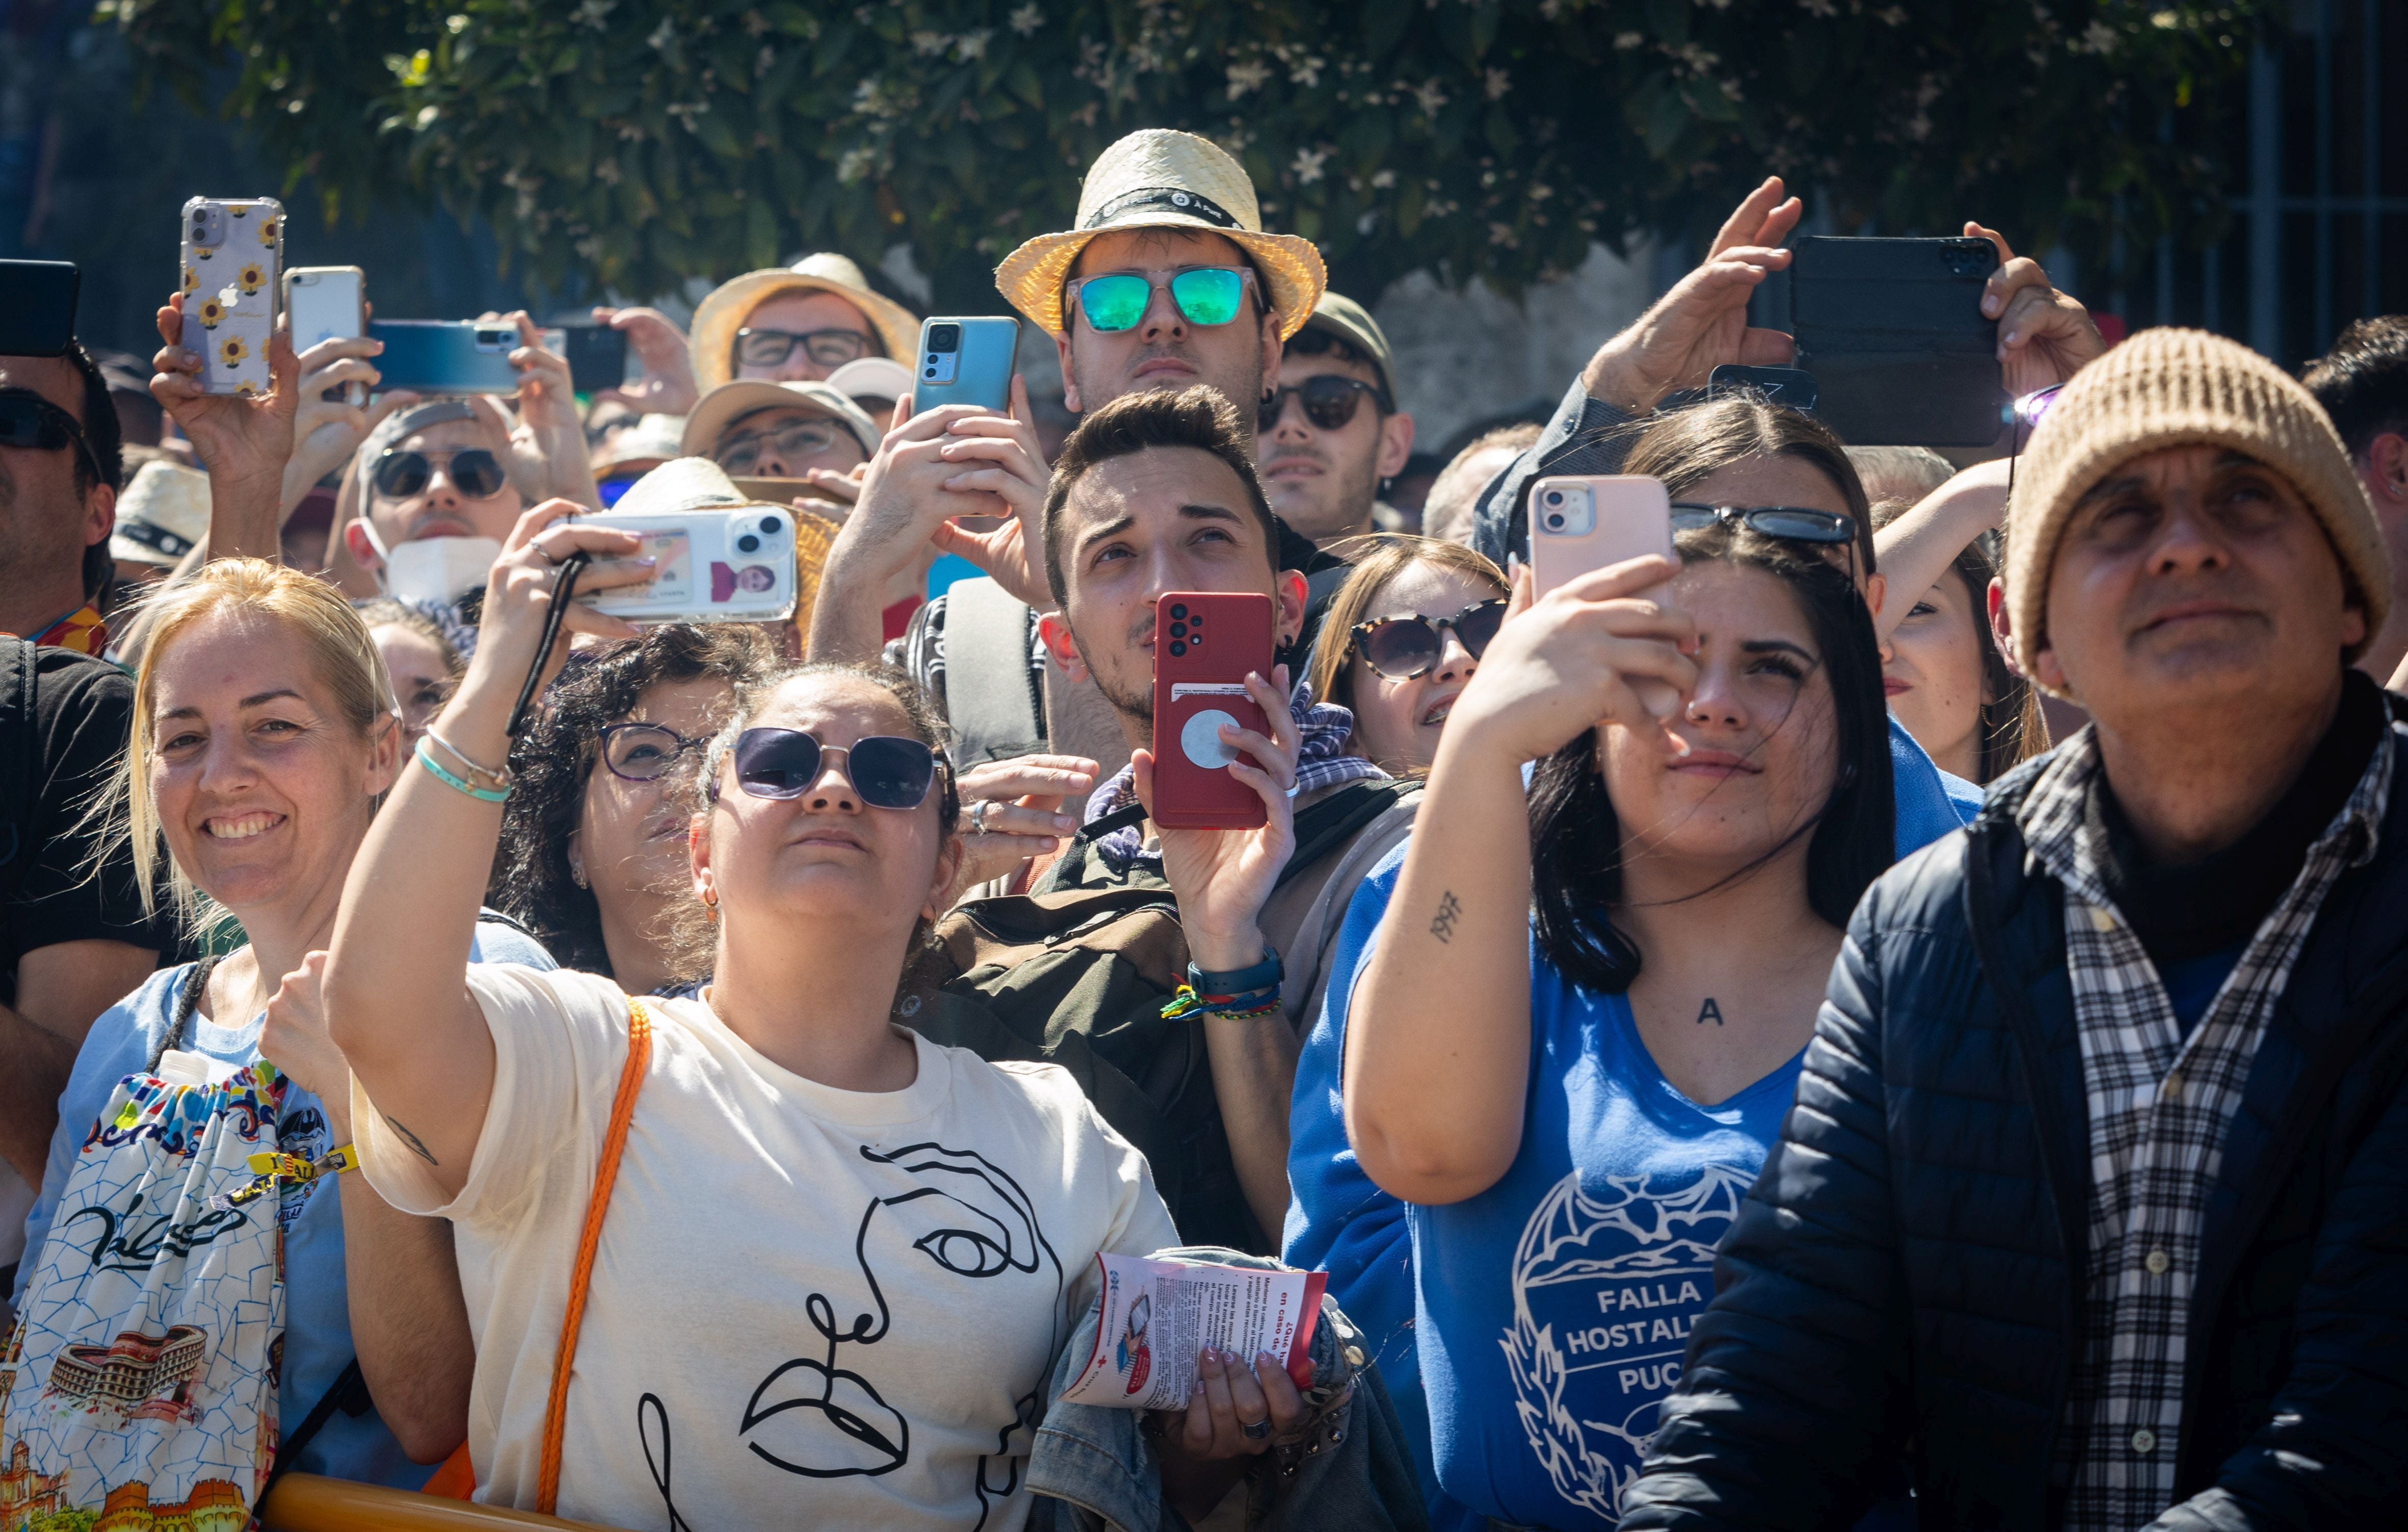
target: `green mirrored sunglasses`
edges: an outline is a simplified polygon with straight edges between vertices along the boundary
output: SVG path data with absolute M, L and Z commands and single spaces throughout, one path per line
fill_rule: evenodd
M 1112 272 L 1077 279 L 1068 285 L 1092 328 L 1098 333 L 1119 333 L 1140 324 L 1156 289 L 1167 286 L 1180 313 L 1191 324 L 1214 328 L 1238 319 L 1247 287 L 1254 280 L 1252 269 L 1199 265 L 1172 272 Z

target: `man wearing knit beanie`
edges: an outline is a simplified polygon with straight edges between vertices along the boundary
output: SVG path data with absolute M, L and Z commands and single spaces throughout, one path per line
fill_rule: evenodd
M 2408 794 L 2386 696 L 2350 666 L 2386 618 L 2391 586 L 2380 530 L 2334 429 L 2301 385 L 2238 344 L 2195 331 L 2150 330 L 2111 351 L 2064 387 L 2016 468 L 2005 592 L 2014 650 L 2028 675 L 2091 711 L 2093 725 L 1994 784 L 1975 823 L 1894 867 L 1857 907 L 1784 1136 L 1718 1253 L 1716 1299 L 1692 1331 L 1680 1392 L 1665 1403 L 1647 1468 L 1624 1496 L 1622 1527 L 1848 1525 L 1885 1465 L 1909 1456 L 1927 1525 L 2042 1526 L 2101 1532 L 2402 1525 L 2399 1423 L 2408 1417 L 2408 1253 L 2398 1235 L 2408 1165 Z

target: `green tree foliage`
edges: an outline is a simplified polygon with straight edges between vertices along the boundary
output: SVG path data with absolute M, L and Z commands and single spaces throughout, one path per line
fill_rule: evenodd
M 1023 237 L 1068 225 L 1084 164 L 1120 134 L 1148 124 L 1189 128 L 1238 151 L 1262 191 L 1268 224 L 1316 239 L 1342 286 L 1368 295 L 1413 268 L 1515 290 L 1639 232 L 1695 236 L 1767 171 L 1784 173 L 1840 231 L 1949 232 L 1976 216 L 2034 249 L 2067 242 L 2088 263 L 2171 234 L 2198 243 L 2220 230 L 2229 168 L 2215 156 L 2263 0 L 910 0 L 898 5 L 739 0 L 108 0 L 101 7 L 163 77 L 193 88 L 195 60 L 236 66 L 223 108 L 247 122 L 267 150 L 342 208 L 403 192 L 488 221 L 547 286 L 575 276 L 634 293 L 768 265 L 800 248 L 868 255 L 907 241 L 944 303 L 992 307 L 991 265 Z

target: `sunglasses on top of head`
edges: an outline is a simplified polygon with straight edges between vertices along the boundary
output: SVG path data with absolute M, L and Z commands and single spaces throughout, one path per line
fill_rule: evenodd
M 1174 271 L 1112 272 L 1070 280 L 1065 292 L 1076 299 L 1091 328 L 1101 334 L 1124 333 L 1142 322 L 1155 290 L 1167 287 L 1180 314 L 1191 324 L 1209 328 L 1228 324 L 1240 316 L 1245 293 L 1255 280 L 1254 270 L 1246 267 L 1196 266 Z
M 485 448 L 462 448 L 432 452 L 389 450 L 379 458 L 371 479 L 378 494 L 394 499 L 407 498 L 423 492 L 431 481 L 434 460 L 445 459 L 445 471 L 454 487 L 470 498 L 486 498 L 498 493 L 507 483 L 507 474 L 494 453 Z
M 1258 430 L 1267 433 L 1276 428 L 1290 396 L 1299 400 L 1307 420 L 1318 430 L 1334 431 L 1344 428 L 1354 417 L 1361 402 L 1369 397 L 1383 413 L 1392 413 L 1394 406 L 1376 384 L 1334 374 L 1324 374 L 1306 379 L 1301 385 L 1280 387 L 1264 397 L 1258 408 Z
M 1781 507 L 1753 508 L 1687 502 L 1671 503 L 1671 525 L 1675 532 L 1698 529 L 1717 523 L 1738 526 L 1772 539 L 1827 545 L 1852 544 L 1857 532 L 1853 516 L 1805 508 Z
M 1482 657 L 1504 620 L 1509 601 L 1502 596 L 1473 603 L 1450 617 L 1432 618 L 1417 614 L 1373 619 L 1356 624 L 1350 632 L 1357 651 L 1370 667 L 1388 680 L 1412 680 L 1432 670 L 1443 657 L 1444 640 L 1441 630 L 1452 631 L 1468 654 L 1476 661 Z
M 98 460 L 79 422 L 70 413 L 30 389 L 0 389 L 0 446 L 28 450 L 59 451 L 73 447 L 95 480 L 105 480 Z
M 850 747 L 825 746 L 809 732 L 775 727 L 756 727 L 741 732 L 733 751 L 738 786 L 750 797 L 784 801 L 801 797 L 822 775 L 824 759 L 831 754 L 846 756 L 845 773 L 864 803 L 876 808 L 901 810 L 914 809 L 924 803 L 939 777 L 939 762 L 934 751 L 923 741 L 900 737 L 868 736 Z M 719 795 L 715 779 L 709 789 L 714 802 Z

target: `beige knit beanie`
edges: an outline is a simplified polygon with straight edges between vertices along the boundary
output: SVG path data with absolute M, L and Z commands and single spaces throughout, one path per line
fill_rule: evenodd
M 2114 348 L 2076 375 L 2043 416 L 2019 463 L 2008 516 L 2006 591 L 2018 661 L 2028 675 L 2044 641 L 2047 586 L 2059 539 L 2078 500 L 2111 471 L 2136 457 L 2173 446 L 2210 445 L 2238 451 L 2281 473 L 2308 503 L 2336 551 L 2350 596 L 2366 611 L 2366 638 L 2345 657 L 2353 662 L 2386 620 L 2390 585 L 2388 558 L 2372 506 L 2329 419 L 2304 387 L 2258 353 L 2233 341 L 2200 330 L 2152 327 Z

